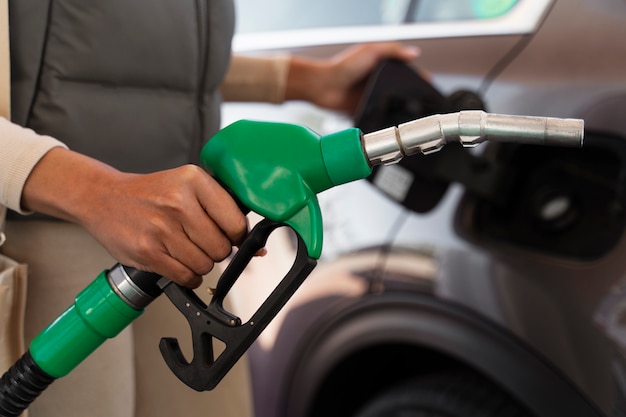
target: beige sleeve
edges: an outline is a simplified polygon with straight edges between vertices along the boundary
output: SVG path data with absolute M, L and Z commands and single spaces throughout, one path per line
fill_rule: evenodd
M 63 143 L 49 136 L 39 135 L 30 129 L 24 128 L 0 117 L 0 204 L 21 213 L 25 213 L 20 206 L 22 191 L 26 180 L 37 163 L 50 149 L 57 147 L 66 147 Z
M 279 55 L 264 57 L 253 56 L 233 55 L 229 69 L 220 89 L 225 101 L 262 102 L 267 102 L 277 104 L 284 102 L 286 85 L 290 59 L 289 55 Z
M 0 0 L 0 116 L 10 119 L 10 76 L 9 53 L 9 44 L 8 0 Z

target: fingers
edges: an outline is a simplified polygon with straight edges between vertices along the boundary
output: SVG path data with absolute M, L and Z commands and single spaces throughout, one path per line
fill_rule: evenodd
M 183 257 L 175 253 L 172 254 L 166 253 L 159 256 L 154 262 L 150 262 L 146 265 L 136 267 L 145 271 L 155 272 L 182 286 L 190 288 L 196 288 L 201 285 L 204 275 L 208 274 L 214 268 L 215 262 L 208 257 L 203 258 L 208 261 L 199 266 L 197 262 L 191 261 L 189 253 L 186 253 Z M 200 269 L 201 273 L 197 272 Z M 190 266 L 195 264 L 197 266 Z
M 247 234 L 248 230 L 248 221 L 245 215 L 241 211 L 236 203 L 228 192 L 218 184 L 216 180 L 205 172 L 202 172 L 201 179 L 197 189 L 197 193 L 198 201 L 201 207 L 212 221 L 212 225 L 218 227 L 228 239 L 232 243 L 236 245 L 241 243 Z
M 422 51 L 416 46 L 403 44 L 399 42 L 377 42 L 375 43 L 368 43 L 360 44 L 345 50 L 335 56 L 335 63 L 339 65 L 348 65 L 362 69 L 372 69 L 376 63 L 384 59 L 393 58 L 405 61 L 410 61 L 418 58 Z
M 382 43 L 376 45 L 380 54 L 379 56 L 382 58 L 394 58 L 399 59 L 404 61 L 408 61 L 413 60 L 419 57 L 421 50 L 417 46 L 407 45 L 395 42 L 388 43 Z
M 197 274 L 175 258 L 170 256 L 161 256 L 159 263 L 159 274 L 164 276 L 182 286 L 193 289 L 199 287 L 203 282 L 202 274 Z M 141 270 L 154 271 L 146 265 L 141 265 L 136 267 Z
M 231 254 L 233 247 L 242 242 L 248 231 L 248 221 L 228 192 L 221 187 L 210 175 L 196 167 L 186 167 L 195 170 L 193 177 L 187 184 L 192 188 L 193 196 L 192 202 L 187 202 L 180 214 L 180 229 L 167 240 L 165 244 L 166 250 L 172 257 L 191 271 L 196 275 L 204 275 L 211 271 L 215 263 L 223 260 Z
M 85 211 L 91 214 L 79 220 L 115 258 L 122 263 L 143 270 L 158 273 L 179 284 L 192 288 L 201 284 L 201 277 L 212 270 L 215 263 L 223 260 L 231 253 L 233 246 L 240 243 L 247 234 L 248 228 L 247 220 L 229 194 L 208 174 L 198 166 L 188 165 L 175 169 L 143 175 L 121 173 L 105 184 L 104 190 L 93 193 L 92 210 Z M 98 199 L 101 194 L 107 197 Z

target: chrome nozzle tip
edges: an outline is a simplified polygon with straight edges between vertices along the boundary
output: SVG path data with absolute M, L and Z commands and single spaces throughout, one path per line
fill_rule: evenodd
M 584 120 L 580 119 L 564 119 L 548 118 L 546 124 L 546 133 L 545 145 L 582 147 L 584 142 Z

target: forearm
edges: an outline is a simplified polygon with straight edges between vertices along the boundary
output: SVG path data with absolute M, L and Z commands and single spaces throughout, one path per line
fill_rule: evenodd
M 319 60 L 297 56 L 283 55 L 275 55 L 264 57 L 233 55 L 227 76 L 221 85 L 220 90 L 225 101 L 252 102 L 265 102 L 278 104 L 288 100 L 313 101 L 318 87 L 327 83 L 326 77 L 330 75 L 327 70 L 329 65 L 328 60 Z
M 65 220 L 82 224 L 91 220 L 98 213 L 93 209 L 98 207 L 97 200 L 106 197 L 113 183 L 121 174 L 111 167 L 98 161 L 64 148 L 55 148 L 46 153 L 35 166 L 30 173 L 23 188 L 21 204 L 22 209 L 42 213 Z
M 290 61 L 285 90 L 285 100 L 292 100 L 307 101 L 318 104 L 317 94 L 326 90 L 329 83 L 327 78 L 339 75 L 330 73 L 330 61 L 326 60 L 319 60 L 298 56 L 293 56 Z
M 282 103 L 285 99 L 285 91 L 290 57 L 286 55 L 279 55 L 267 57 L 258 57 L 233 55 L 227 75 L 220 88 L 224 101 Z

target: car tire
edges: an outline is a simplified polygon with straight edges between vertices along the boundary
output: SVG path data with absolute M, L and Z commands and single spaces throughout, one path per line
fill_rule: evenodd
M 379 394 L 356 413 L 354 417 L 472 417 L 476 416 L 487 417 L 532 417 L 527 411 L 519 405 L 507 394 L 491 382 L 473 373 L 464 371 L 453 371 L 426 375 L 405 381 Z

